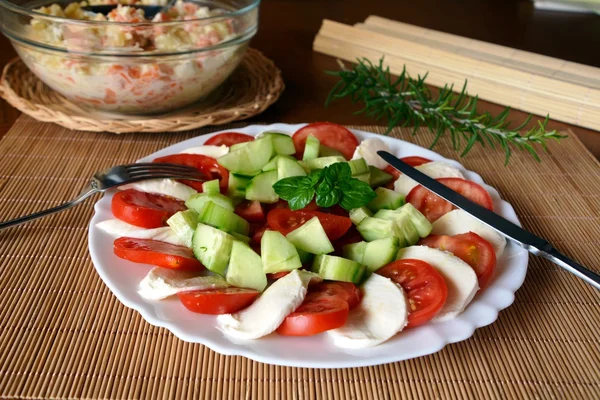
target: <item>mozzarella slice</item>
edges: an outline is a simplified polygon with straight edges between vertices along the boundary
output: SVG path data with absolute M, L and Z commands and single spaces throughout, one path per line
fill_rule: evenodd
M 408 310 L 406 297 L 402 288 L 389 279 L 377 274 L 372 274 L 362 286 L 364 296 L 359 305 L 351 311 L 345 325 L 339 328 L 327 331 L 333 339 L 336 346 L 344 348 L 350 348 L 354 349 L 371 347 L 379 344 L 389 339 L 404 328 L 408 321 Z
M 189 197 L 197 193 L 195 189 L 171 179 L 154 179 L 152 180 L 147 180 L 133 183 L 122 186 L 118 188 L 122 190 L 129 189 L 133 189 L 144 192 L 153 193 L 169 196 L 180 200 L 187 201 Z
M 189 148 L 181 152 L 183 154 L 196 154 L 208 156 L 216 159 L 224 155 L 229 153 L 229 147 L 225 145 L 218 146 L 210 145 L 202 145 L 195 147 Z
M 129 224 L 118 219 L 111 219 L 100 222 L 95 226 L 112 236 L 116 238 L 123 237 L 128 237 L 140 239 L 151 239 L 165 242 L 177 245 L 185 246 L 185 244 L 175 233 L 170 227 L 165 227 L 150 229 L 146 229 Z
M 377 138 L 370 138 L 362 141 L 356 149 L 352 159 L 364 158 L 367 164 L 374 166 L 380 169 L 384 169 L 389 164 L 381 158 L 376 152 L 382 150 L 390 152 L 389 146 L 382 140 Z
M 154 267 L 140 283 L 138 292 L 143 299 L 152 300 L 160 300 L 184 291 L 215 289 L 229 286 L 225 280 L 221 277 L 216 275 L 206 276 L 199 276 L 196 272 L 181 271 L 164 268 Z
M 415 168 L 421 172 L 435 179 L 448 177 L 465 178 L 464 177 L 460 170 L 446 163 L 437 161 L 426 163 L 416 167 Z M 403 174 L 394 182 L 394 190 L 402 194 L 407 195 L 418 183 L 404 174 Z
M 267 335 L 276 330 L 286 317 L 296 309 L 303 301 L 306 295 L 308 284 L 314 274 L 303 271 L 295 270 L 285 276 L 277 280 L 269 287 L 247 308 L 235 314 L 226 314 L 217 316 L 218 327 L 224 334 L 233 338 L 243 340 L 256 339 Z
M 506 241 L 504 237 L 496 231 L 473 217 L 463 210 L 459 209 L 455 209 L 436 220 L 433 224 L 432 234 L 437 235 L 452 235 L 466 233 L 470 231 L 475 233 L 489 242 L 493 246 L 497 260 L 501 255 L 506 245 Z
M 428 263 L 440 273 L 446 281 L 448 289 L 448 293 L 446 302 L 436 317 L 433 318 L 434 321 L 444 321 L 452 319 L 459 315 L 471 301 L 479 288 L 477 278 L 473 268 L 451 253 L 423 246 L 412 246 L 400 250 L 397 259 L 417 259 Z

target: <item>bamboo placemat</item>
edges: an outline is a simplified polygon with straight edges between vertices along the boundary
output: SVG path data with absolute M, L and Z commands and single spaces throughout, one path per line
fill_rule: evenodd
M 600 394 L 600 293 L 552 264 L 532 256 L 525 285 L 517 292 L 515 303 L 501 313 L 496 323 L 476 331 L 471 339 L 448 346 L 434 355 L 402 362 L 367 368 L 324 370 L 269 366 L 240 357 L 224 357 L 202 346 L 181 341 L 166 330 L 149 325 L 136 312 L 121 305 L 97 276 L 87 251 L 87 227 L 93 212 L 93 200 L 73 209 L 17 228 L 0 232 L 0 398 L 128 398 L 293 399 L 490 398 L 597 398 Z M 563 251 L 591 268 L 600 268 L 600 165 L 579 141 L 572 133 L 569 139 L 552 145 L 540 164 L 525 154 L 515 154 L 508 169 L 504 168 L 502 152 L 475 149 L 462 161 L 467 168 L 477 171 L 512 204 L 525 227 L 555 243 Z M 76 195 L 95 170 L 130 161 L 177 142 L 215 129 L 207 128 L 193 132 L 163 134 L 84 135 L 22 116 L 0 142 L 0 213 L 3 220 L 55 205 Z M 426 146 L 434 137 L 425 131 L 412 138 L 408 129 L 394 129 L 393 135 Z M 448 141 L 442 141 L 436 150 L 447 157 L 456 157 Z M 382 133 L 385 128 L 369 126 L 359 128 Z

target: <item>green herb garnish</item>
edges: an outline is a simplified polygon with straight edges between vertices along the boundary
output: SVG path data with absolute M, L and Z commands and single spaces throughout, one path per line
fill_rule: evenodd
M 316 205 L 326 208 L 338 204 L 346 210 L 362 207 L 375 198 L 376 194 L 367 183 L 352 177 L 350 166 L 344 162 L 339 162 L 328 166 L 321 170 L 313 171 L 307 176 L 285 178 L 275 183 L 273 188 L 279 197 L 287 201 L 291 210 L 297 210 L 306 207 L 316 195 Z
M 421 125 L 427 127 L 437 135 L 429 148 L 433 148 L 438 141 L 446 132 L 450 133 L 454 149 L 458 151 L 462 147 L 461 157 L 467 154 L 475 143 L 488 144 L 493 148 L 498 145 L 505 151 L 505 165 L 511 156 L 511 146 L 526 150 L 538 161 L 541 161 L 533 145 L 538 144 L 546 151 L 546 143 L 548 139 L 561 139 L 566 137 L 555 130 L 546 131 L 549 117 L 521 135 L 520 131 L 531 121 L 531 115 L 517 127 L 509 129 L 510 121 L 506 121 L 511 108 L 507 108 L 496 117 L 487 112 L 477 113 L 478 97 L 468 97 L 465 84 L 459 94 L 453 93 L 453 85 L 445 85 L 435 96 L 425 84 L 426 75 L 415 79 L 411 78 L 405 68 L 396 80 L 392 79 L 389 69 L 383 66 L 383 58 L 376 66 L 366 59 L 359 59 L 357 64 L 349 71 L 342 65 L 342 71 L 327 71 L 328 74 L 338 76 L 340 80 L 331 91 L 326 101 L 327 106 L 332 100 L 348 97 L 355 103 L 363 103 L 364 107 L 355 114 L 363 113 L 378 120 L 386 118 L 388 122 L 388 133 L 397 125 L 414 126 L 413 135 Z

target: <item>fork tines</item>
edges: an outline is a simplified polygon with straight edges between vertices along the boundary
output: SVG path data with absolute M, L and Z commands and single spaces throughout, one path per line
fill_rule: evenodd
M 131 179 L 160 178 L 172 178 L 176 179 L 197 178 L 205 178 L 205 176 L 197 169 L 193 167 L 175 164 L 163 163 L 137 163 L 123 166 Z

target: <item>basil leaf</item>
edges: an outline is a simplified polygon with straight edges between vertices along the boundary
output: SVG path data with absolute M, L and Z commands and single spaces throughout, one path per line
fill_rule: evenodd
M 299 190 L 305 190 L 307 185 L 306 184 L 306 177 L 291 177 L 289 178 L 285 178 L 276 182 L 273 186 L 273 188 L 280 198 L 287 200 L 296 196 Z M 312 188 L 312 185 L 309 186 Z
M 316 186 L 321 180 L 321 179 L 323 176 L 323 170 L 318 170 L 316 171 L 312 171 L 308 177 L 307 177 L 309 180 L 312 187 Z
M 352 175 L 350 165 L 346 162 L 339 162 L 330 165 L 326 167 L 323 171 L 324 175 L 329 178 L 333 182 L 345 181 L 351 179 Z
M 316 200 L 316 204 L 320 207 L 327 208 L 332 206 L 338 203 L 342 197 L 342 192 L 337 189 L 333 189 L 322 193 L 317 192 Z
M 305 207 L 310 203 L 314 196 L 315 192 L 313 188 L 309 188 L 311 189 L 300 191 L 297 194 L 297 195 L 288 200 L 288 204 L 291 210 L 296 210 L 301 209 Z
M 377 195 L 370 186 L 366 183 L 359 180 L 355 178 L 351 178 L 349 181 L 350 189 L 343 192 L 342 198 L 339 204 L 345 209 L 348 210 L 361 207 L 365 205 L 374 199 Z

